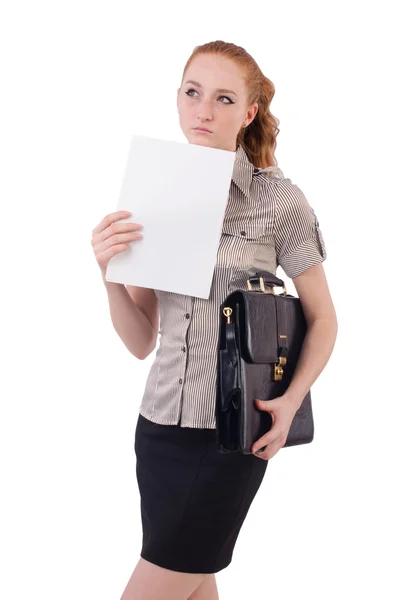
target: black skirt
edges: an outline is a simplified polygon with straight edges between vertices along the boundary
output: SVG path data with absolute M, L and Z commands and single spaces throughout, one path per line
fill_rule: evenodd
M 218 453 L 216 446 L 216 429 L 187 428 L 176 425 L 163 425 L 152 422 L 139 413 L 135 435 L 136 473 L 141 498 L 142 542 L 141 557 L 164 568 L 189 573 L 215 573 L 230 565 L 235 544 L 241 527 L 266 471 L 268 461 L 251 454 L 231 453 Z

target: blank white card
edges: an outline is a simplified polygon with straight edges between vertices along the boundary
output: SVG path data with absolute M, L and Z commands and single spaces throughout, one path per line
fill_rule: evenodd
M 117 209 L 130 211 L 132 215 L 117 222 L 132 221 L 140 224 L 143 238 L 129 242 L 130 248 L 116 255 L 109 261 L 105 276 L 107 281 L 150 288 L 209 299 L 210 291 L 230 186 L 236 152 L 197 145 L 134 135 L 132 139 Z

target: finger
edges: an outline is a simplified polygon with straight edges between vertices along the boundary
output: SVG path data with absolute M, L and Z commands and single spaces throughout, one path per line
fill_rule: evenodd
M 271 458 L 282 448 L 283 444 L 283 440 L 282 436 L 279 436 L 278 438 L 268 445 L 264 451 L 260 453 L 260 455 L 263 459 L 268 460 Z
M 281 432 L 274 427 L 272 427 L 269 431 L 260 438 L 256 440 L 252 447 L 252 451 L 253 453 L 264 446 L 267 446 L 276 440 L 281 434 Z
M 143 237 L 141 233 L 137 232 L 129 232 L 127 233 L 116 233 L 102 240 L 98 239 L 101 234 L 97 237 L 93 246 L 94 250 L 96 253 L 107 250 L 109 247 L 114 246 L 120 244 L 125 245 L 129 242 L 140 239 Z
M 268 412 L 272 417 L 273 421 L 274 421 L 273 411 L 277 410 L 279 408 L 279 404 L 277 402 L 277 398 L 274 399 L 270 401 L 259 399 L 255 399 L 256 407 L 260 410 Z
M 123 223 L 112 223 L 104 230 L 95 234 L 91 241 L 91 244 L 95 251 L 98 252 L 105 250 L 110 246 L 122 243 L 130 242 L 137 239 L 141 239 L 142 235 L 138 230 L 142 228 L 142 225 L 130 221 Z
M 112 246 L 105 251 L 101 252 L 101 253 L 96 255 L 97 261 L 101 268 L 106 268 L 111 258 L 116 255 L 122 252 L 127 250 L 130 246 L 127 244 L 119 244 L 115 246 Z
M 264 460 L 268 460 L 268 459 L 264 457 L 262 452 L 257 452 L 253 455 L 257 458 Z
M 116 211 L 116 212 L 109 214 L 102 219 L 98 225 L 91 231 L 93 236 L 101 232 L 105 229 L 110 225 L 116 221 L 131 215 L 132 213 L 128 211 Z

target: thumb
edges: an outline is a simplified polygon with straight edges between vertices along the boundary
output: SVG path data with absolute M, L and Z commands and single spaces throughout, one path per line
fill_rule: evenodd
M 271 400 L 264 400 L 256 398 L 255 401 L 258 407 L 264 410 L 272 409 L 271 408 L 271 406 L 273 401 Z M 274 407 L 274 404 L 273 405 Z
M 275 421 L 274 412 L 273 412 L 275 407 L 274 402 L 273 400 L 267 400 L 255 399 L 256 405 L 260 411 L 261 410 L 269 413 L 272 419 L 272 420 L 273 425 Z

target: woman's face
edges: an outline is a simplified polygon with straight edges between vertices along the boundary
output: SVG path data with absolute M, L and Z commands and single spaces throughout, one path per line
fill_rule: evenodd
M 180 126 L 189 143 L 227 150 L 236 151 L 236 138 L 241 128 L 248 125 L 254 118 L 258 109 L 258 103 L 247 106 L 247 91 L 240 71 L 232 60 L 216 55 L 198 55 L 192 62 L 186 72 L 181 86 L 178 90 L 177 99 Z M 211 133 L 205 133 L 195 130 L 196 126 L 208 129 Z

